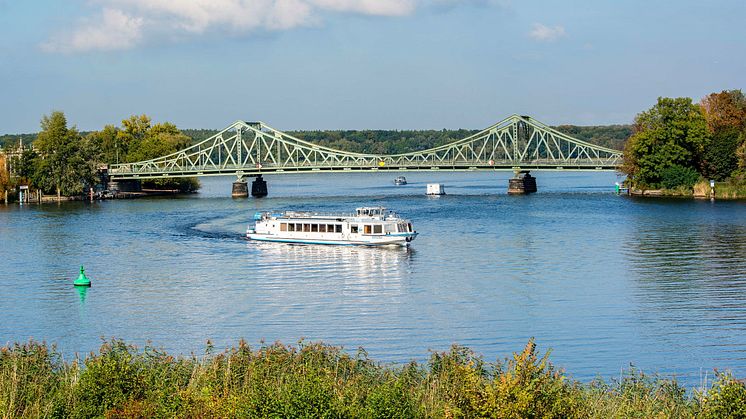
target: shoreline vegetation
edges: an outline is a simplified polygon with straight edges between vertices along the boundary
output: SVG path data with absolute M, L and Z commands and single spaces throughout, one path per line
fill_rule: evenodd
M 709 181 L 700 179 L 691 187 L 683 186 L 672 189 L 643 189 L 629 188 L 629 195 L 639 197 L 689 198 L 710 200 L 708 199 L 727 200 L 746 200 L 746 182 L 741 182 L 737 180 L 730 180 L 723 182 L 716 182 L 714 188 L 711 188 Z
M 703 199 L 746 199 L 746 98 L 741 90 L 725 90 L 719 93 L 711 93 L 696 104 L 689 98 L 659 98 L 654 106 L 636 116 L 632 134 L 624 147 L 624 160 L 620 170 L 628 176 L 625 184 L 629 187 L 630 195 L 662 197 L 687 197 Z M 715 181 L 714 197 L 711 190 L 710 181 Z
M 154 124 L 148 115 L 133 116 L 122 121 L 121 127 L 107 125 L 101 130 L 82 135 L 75 126 L 69 127 L 64 112 L 54 111 L 41 119 L 41 130 L 34 138 L 30 147 L 20 144 L 7 150 L 0 163 L 0 195 L 0 199 L 8 201 L 16 199 L 16 188 L 21 185 L 28 186 L 29 195 L 37 197 L 31 202 L 48 202 L 50 195 L 55 197 L 54 201 L 90 199 L 91 189 L 102 193 L 106 188 L 106 179 L 102 177 L 100 169 L 117 162 L 125 163 L 149 159 L 169 154 L 189 146 L 192 140 L 173 124 L 168 122 Z M 151 192 L 140 192 L 138 187 L 137 193 L 123 192 L 120 196 L 129 198 L 169 194 L 176 189 L 180 193 L 196 192 L 201 187 L 197 178 L 170 178 L 142 181 L 142 189 Z
M 79 132 L 75 126 L 69 127 L 64 113 L 55 111 L 41 119 L 41 131 L 37 134 L 0 135 L 0 146 L 7 156 L 0 152 L 0 201 L 17 199 L 17 186 L 28 185 L 35 202 L 39 202 L 39 191 L 47 203 L 56 197 L 53 201 L 90 200 L 90 190 L 103 191 L 106 187 L 104 179 L 99 178 L 99 169 L 109 164 L 133 162 L 163 156 L 197 143 L 219 132 L 218 130 L 195 129 L 181 130 L 169 122 L 154 124 L 148 115 L 132 116 L 122 121 L 121 126 L 107 125 L 101 131 Z M 288 131 L 290 135 L 321 145 L 353 152 L 381 154 L 392 154 L 423 150 L 456 141 L 479 131 L 462 129 L 444 130 L 340 130 Z M 633 128 L 628 125 L 588 126 L 561 125 L 554 128 L 583 140 L 619 149 L 631 134 Z M 142 188 L 157 191 L 143 194 L 126 192 L 112 196 L 130 198 L 144 196 L 163 195 L 165 191 L 177 190 L 181 193 L 195 192 L 201 187 L 197 178 L 170 178 L 143 181 Z
M 689 392 L 674 380 L 645 374 L 633 368 L 609 382 L 597 379 L 587 383 L 578 382 L 551 364 L 548 353 L 540 355 L 532 338 L 523 350 L 502 361 L 488 362 L 468 348 L 455 345 L 445 352 L 431 352 L 428 362 L 391 365 L 374 362 L 362 348 L 352 355 L 338 347 L 302 341 L 296 345 L 268 344 L 252 349 L 243 340 L 236 346 L 217 353 L 209 341 L 204 355 L 175 356 L 149 345 L 139 349 L 120 340 L 104 340 L 99 352 L 66 361 L 53 345 L 37 342 L 17 343 L 0 348 L 0 417 L 96 417 L 119 418 L 172 417 L 196 418 L 200 417 L 417 418 L 465 418 L 488 417 L 513 418 L 624 418 L 634 417 L 721 418 L 746 418 L 746 385 L 728 373 L 715 372 L 713 381 Z
M 633 125 L 587 126 L 560 125 L 555 128 L 577 138 L 604 146 L 624 149 L 624 160 L 618 170 L 627 175 L 624 186 L 635 196 L 711 198 L 709 180 L 715 180 L 714 199 L 746 199 L 746 98 L 741 90 L 725 90 L 705 97 L 697 104 L 690 98 L 659 98 L 653 107 L 637 115 Z M 13 150 L 11 136 L 4 135 L 0 137 L 11 157 L 0 155 L 0 194 L 15 194 L 17 185 L 29 185 L 32 191 L 39 190 L 45 195 L 68 196 L 81 196 L 105 182 L 98 178 L 98 168 L 117 162 L 126 163 L 154 158 L 177 151 L 216 134 L 217 130 L 180 130 L 170 122 L 153 124 L 148 115 L 132 116 L 122 121 L 121 127 L 107 125 L 102 130 L 81 134 L 74 126 L 69 128 L 63 112 L 55 111 L 42 118 L 40 133 L 16 136 L 27 143 L 31 138 L 33 146 Z M 289 131 L 291 135 L 321 145 L 354 152 L 381 154 L 392 154 L 421 150 L 445 144 L 475 134 L 476 130 L 445 130 L 362 130 Z M 197 191 L 200 186 L 197 178 L 169 178 L 143 182 L 143 189 L 178 190 L 185 193 Z

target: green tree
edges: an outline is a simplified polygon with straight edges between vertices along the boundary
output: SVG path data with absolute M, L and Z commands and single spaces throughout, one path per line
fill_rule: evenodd
M 705 149 L 703 156 L 702 173 L 706 178 L 722 181 L 731 176 L 739 167 L 739 159 L 737 153 L 739 146 L 743 142 L 742 137 L 742 132 L 733 127 L 722 128 L 712 133 L 710 142 Z
M 122 128 L 116 135 L 121 148 L 126 149 L 126 162 L 132 162 L 152 159 L 170 154 L 187 147 L 192 144 L 191 138 L 183 134 L 174 124 L 166 122 L 152 125 L 151 118 L 145 115 L 131 117 L 122 121 Z M 143 188 L 168 189 L 177 189 L 183 192 L 191 192 L 199 189 L 199 182 L 194 178 L 171 178 L 169 179 L 156 179 L 143 182 Z
M 127 158 L 129 162 L 147 160 L 167 155 L 184 148 L 188 147 L 191 143 L 191 139 L 187 136 L 181 133 L 175 125 L 171 123 L 161 123 L 153 126 L 148 129 L 143 137 L 134 147 L 130 148 Z
M 33 178 L 36 185 L 44 190 L 56 192 L 59 200 L 63 194 L 70 195 L 82 193 L 86 184 L 92 184 L 94 180 L 94 168 L 83 153 L 81 145 L 82 140 L 76 128 L 68 128 L 66 119 L 63 113 L 55 110 L 50 116 L 43 116 L 41 123 L 41 130 L 34 144 L 39 153 L 40 157 L 36 165 L 36 170 Z
M 14 158 L 12 162 L 14 174 L 20 178 L 24 183 L 28 183 L 35 175 L 37 171 L 36 167 L 38 163 L 39 156 L 35 149 L 27 148 L 19 156 Z
M 97 163 L 104 163 L 109 164 L 117 162 L 119 152 L 118 147 L 119 133 L 119 129 L 112 125 L 107 125 L 100 131 L 95 131 L 90 133 L 85 137 L 84 146 L 86 153 L 91 159 Z
M 659 98 L 657 104 L 650 109 L 637 115 L 634 126 L 634 133 L 625 146 L 622 170 L 626 174 L 633 185 L 640 187 L 660 187 L 664 170 L 674 165 L 694 169 L 700 167 L 703 150 L 710 140 L 710 136 L 705 118 L 700 107 L 692 103 L 691 98 Z
M 122 121 L 122 128 L 117 134 L 117 143 L 119 160 L 128 162 L 137 161 L 139 160 L 129 153 L 137 153 L 142 143 L 146 138 L 151 128 L 151 118 L 144 114 L 139 116 L 134 115 L 129 118 Z
M 746 172 L 746 132 L 742 132 L 739 137 L 739 141 L 738 141 L 740 145 L 736 151 L 737 158 L 739 170 L 742 172 Z

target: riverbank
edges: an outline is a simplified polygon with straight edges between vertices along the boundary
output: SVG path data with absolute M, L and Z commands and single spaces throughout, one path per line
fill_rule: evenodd
M 396 418 L 440 417 L 572 417 L 595 418 L 624 417 L 743 417 L 746 413 L 746 386 L 728 375 L 720 374 L 712 385 L 690 392 L 674 381 L 631 370 L 612 382 L 579 383 L 549 363 L 548 354 L 541 356 L 533 342 L 504 362 L 491 363 L 464 347 L 454 346 L 448 352 L 433 352 L 426 365 L 413 362 L 399 366 L 383 365 L 369 358 L 362 348 L 353 356 L 339 348 L 318 343 L 301 342 L 292 346 L 273 344 L 251 349 L 243 342 L 223 352 L 215 352 L 209 341 L 204 356 L 175 356 L 153 347 L 138 349 L 119 340 L 103 342 L 98 353 L 89 354 L 86 358 L 65 361 L 54 346 L 36 342 L 6 346 L 0 349 L 0 416 L 5 417 L 236 417 L 388 417 Z
M 64 196 L 58 197 L 55 195 L 46 195 L 38 196 L 36 192 L 32 193 L 30 198 L 23 203 L 28 204 L 45 204 L 62 202 L 81 201 L 116 199 L 132 199 L 152 197 L 175 196 L 183 196 L 195 194 L 198 191 L 184 191 L 177 189 L 143 189 L 139 191 L 123 191 L 101 192 L 95 193 L 93 198 L 88 195 Z M 7 200 L 0 199 L 0 203 L 11 204 L 18 203 L 18 195 L 9 195 Z
M 714 188 L 714 195 L 708 181 L 700 181 L 690 188 L 683 186 L 673 189 L 646 189 L 635 187 L 630 187 L 629 194 L 633 196 L 644 197 L 661 197 L 684 198 L 709 199 L 714 198 L 720 200 L 746 200 L 746 182 L 726 181 L 728 182 L 716 182 Z

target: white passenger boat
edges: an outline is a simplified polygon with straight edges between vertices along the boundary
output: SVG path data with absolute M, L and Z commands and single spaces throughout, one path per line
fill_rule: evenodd
M 394 184 L 397 185 L 405 185 L 407 184 L 407 180 L 406 179 L 404 176 L 399 176 L 394 179 Z
M 261 241 L 311 244 L 359 245 L 376 246 L 392 245 L 407 246 L 418 235 L 409 220 L 403 219 L 382 207 L 361 207 L 353 214 L 327 214 L 308 212 L 287 211 L 282 213 L 264 212 L 257 212 L 254 217 L 255 223 L 248 227 L 246 235 L 248 239 Z

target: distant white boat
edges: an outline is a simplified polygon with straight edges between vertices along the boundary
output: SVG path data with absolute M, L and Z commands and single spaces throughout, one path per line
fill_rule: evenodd
M 405 185 L 407 184 L 407 180 L 406 179 L 404 176 L 399 176 L 394 179 L 394 184 L 397 185 Z
M 281 213 L 257 212 L 254 217 L 255 223 L 247 228 L 247 239 L 260 241 L 309 244 L 357 245 L 376 246 L 393 245 L 406 246 L 419 235 L 414 229 L 410 220 L 399 218 L 394 212 L 388 211 L 383 207 L 361 207 L 353 214 L 326 214 L 307 212 L 288 211 Z
M 434 183 L 432 184 L 427 184 L 427 190 L 426 194 L 429 195 L 445 195 L 445 192 L 444 187 L 442 184 Z

